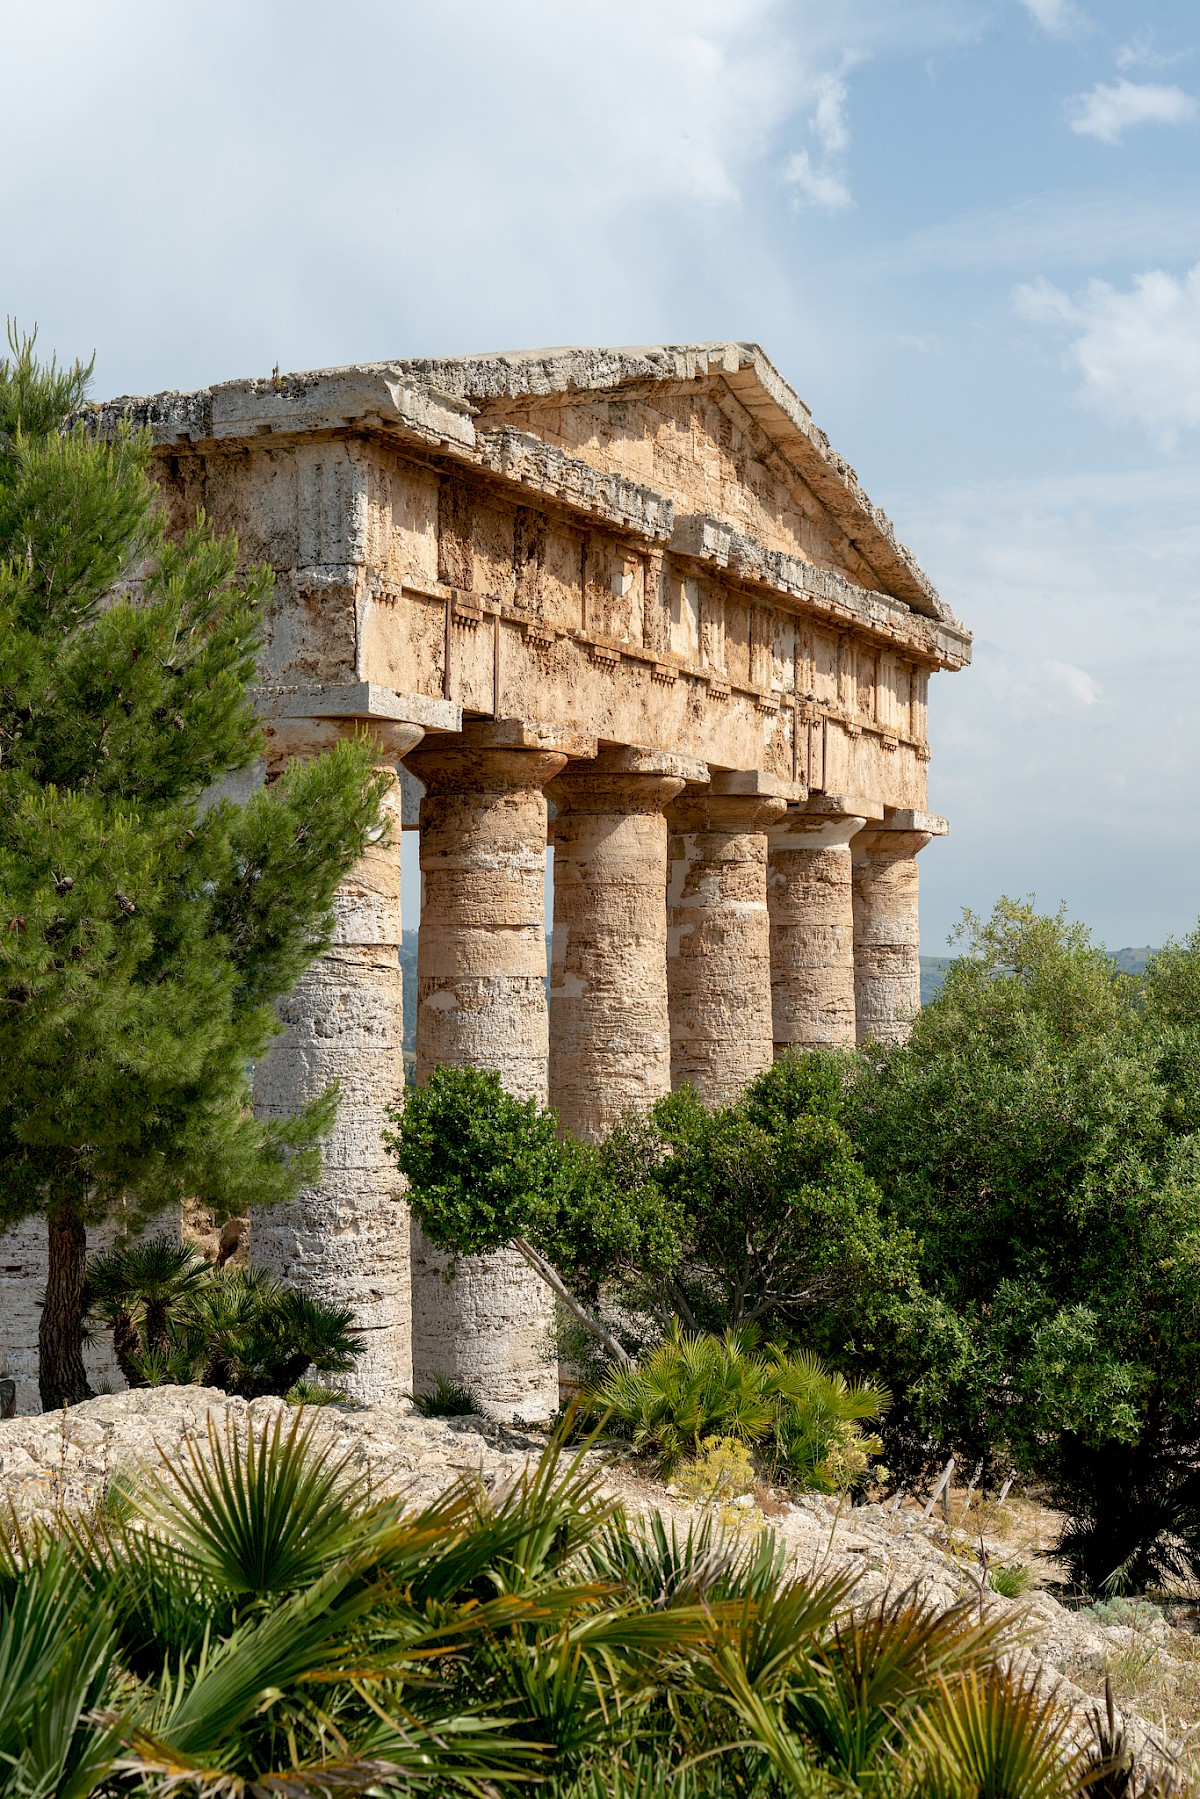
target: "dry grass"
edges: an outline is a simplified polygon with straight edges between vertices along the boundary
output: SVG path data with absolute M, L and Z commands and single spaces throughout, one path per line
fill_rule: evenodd
M 1106 1677 L 1111 1679 L 1115 1705 L 1145 1720 L 1179 1748 L 1189 1778 L 1200 1781 L 1200 1634 L 1162 1622 L 1153 1631 L 1135 1624 L 1127 1645 L 1113 1644 L 1105 1666 L 1099 1668 L 1091 1661 L 1070 1662 L 1062 1671 L 1073 1684 L 1103 1704 Z M 981 1535 L 998 1566 L 1020 1564 L 1030 1569 L 1032 1587 L 1059 1582 L 1065 1574 L 1051 1553 L 1065 1522 L 1062 1515 L 1029 1496 L 1010 1491 L 1002 1506 L 994 1498 L 954 1491 L 950 1501 L 951 1528 L 946 1546 L 963 1554 L 970 1543 L 977 1551 Z
M 976 1490 L 968 1494 L 965 1488 L 952 1487 L 945 1505 L 940 1500 L 931 1520 L 937 1526 L 940 1545 L 958 1560 L 977 1562 L 980 1539 L 985 1541 L 991 1565 L 1022 1566 L 1028 1569 L 1030 1586 L 1037 1587 L 1058 1581 L 1063 1575 L 1051 1552 L 1065 1523 L 1062 1515 L 1026 1496 L 1010 1490 L 1002 1505 L 996 1498 Z M 923 1509 L 919 1500 L 906 1500 L 904 1508 L 906 1514 Z
M 1193 1780 L 1200 1778 L 1200 1642 L 1188 1632 L 1169 1629 L 1163 1642 L 1153 1641 L 1135 1632 L 1127 1647 L 1115 1646 L 1104 1670 L 1082 1663 L 1069 1663 L 1063 1672 L 1077 1687 L 1103 1702 L 1106 1676 L 1111 1682 L 1116 1708 L 1133 1713 L 1155 1727 L 1176 1746 L 1186 1773 Z

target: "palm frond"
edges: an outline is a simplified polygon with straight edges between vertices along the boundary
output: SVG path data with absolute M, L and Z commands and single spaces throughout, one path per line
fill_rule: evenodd
M 1077 1790 L 1086 1765 L 1086 1753 L 1069 1742 L 1069 1716 L 1052 1694 L 1043 1693 L 1036 1680 L 1022 1681 L 995 1670 L 986 1675 L 976 1668 L 956 1678 L 938 1678 L 934 1695 L 910 1725 L 909 1740 L 924 1762 L 922 1790 L 932 1799 L 962 1799 L 963 1794 L 982 1799 L 1058 1799 Z
M 112 1699 L 116 1673 L 114 1625 L 104 1610 L 89 1604 L 86 1589 L 61 1545 L 51 1545 L 19 1575 L 0 1605 L 0 1791 L 20 1794 L 23 1799 L 84 1799 L 104 1778 L 118 1750 L 120 1717 L 97 1721 L 97 1709 Z
M 159 1468 L 147 1479 L 139 1498 L 140 1515 L 172 1546 L 172 1554 L 197 1573 L 205 1583 L 224 1594 L 261 1594 L 297 1591 L 361 1543 L 376 1522 L 369 1507 L 355 1514 L 365 1495 L 365 1482 L 349 1473 L 349 1457 L 338 1458 L 314 1441 L 317 1423 L 298 1408 L 286 1428 L 283 1413 L 261 1431 L 251 1424 L 241 1431 L 230 1417 L 221 1431 L 209 1419 L 206 1455 L 189 1441 L 182 1457 L 163 1454 Z

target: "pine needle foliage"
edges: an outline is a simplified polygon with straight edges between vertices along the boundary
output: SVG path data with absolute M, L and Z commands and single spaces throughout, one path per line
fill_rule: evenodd
M 315 1174 L 337 1096 L 329 1092 L 291 1119 L 255 1120 L 246 1075 L 278 1029 L 271 1001 L 289 987 L 328 940 L 333 890 L 378 823 L 380 794 L 365 745 L 350 743 L 295 770 L 242 805 L 202 802 L 215 783 L 252 763 L 262 746 L 249 692 L 272 582 L 269 569 L 240 570 L 236 544 L 200 517 L 177 540 L 168 537 L 152 480 L 149 438 L 127 429 L 102 439 L 87 428 L 87 366 L 39 362 L 33 341 L 10 330 L 10 357 L 0 361 L 0 1228 L 34 1213 L 46 1217 L 51 1261 L 40 1339 L 42 1404 L 72 1403 L 88 1393 L 79 1344 L 87 1227 L 113 1217 L 134 1233 L 153 1212 L 191 1195 L 227 1212 L 288 1198 Z

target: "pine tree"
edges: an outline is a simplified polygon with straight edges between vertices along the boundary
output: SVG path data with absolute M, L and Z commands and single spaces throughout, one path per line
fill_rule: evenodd
M 247 1074 L 278 1028 L 272 1005 L 327 943 L 333 890 L 379 824 L 381 788 L 365 743 L 349 743 L 292 770 L 244 804 L 203 802 L 215 782 L 252 762 L 262 746 L 248 693 L 272 574 L 264 568 L 238 579 L 234 538 L 218 536 L 201 516 L 180 542 L 167 539 L 149 475 L 150 441 L 134 431 L 100 440 L 78 418 L 91 368 L 44 362 L 9 328 L 11 359 L 0 362 L 0 1229 L 34 1213 L 47 1218 L 50 1266 L 38 1340 L 42 1406 L 73 1403 L 89 1394 L 82 1358 L 82 1298 L 87 1227 L 114 1217 L 131 1230 L 190 1194 L 227 1213 L 288 1198 L 319 1171 L 319 1142 L 334 1118 L 335 1091 L 292 1118 L 261 1123 L 252 1113 Z

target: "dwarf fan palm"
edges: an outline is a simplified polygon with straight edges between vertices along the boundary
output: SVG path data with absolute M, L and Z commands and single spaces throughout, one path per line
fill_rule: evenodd
M 174 1454 L 97 1517 L 13 1538 L 0 1566 L 0 1796 L 82 1799 L 91 1792 L 257 1799 L 259 1795 L 501 1794 L 534 1783 L 556 1799 L 916 1799 L 1069 1799 L 1113 1757 L 1076 1758 L 1052 1703 L 997 1673 L 1012 1634 L 961 1606 L 942 1613 L 906 1594 L 852 1610 L 850 1577 L 792 1575 L 772 1539 L 730 1545 L 709 1522 L 681 1534 L 660 1520 L 632 1523 L 603 1491 L 584 1450 L 569 1458 L 558 1442 L 515 1480 L 489 1493 L 481 1479 L 466 1480 L 421 1509 L 372 1493 L 318 1422 L 294 1412 L 263 1426 L 251 1417 Z

